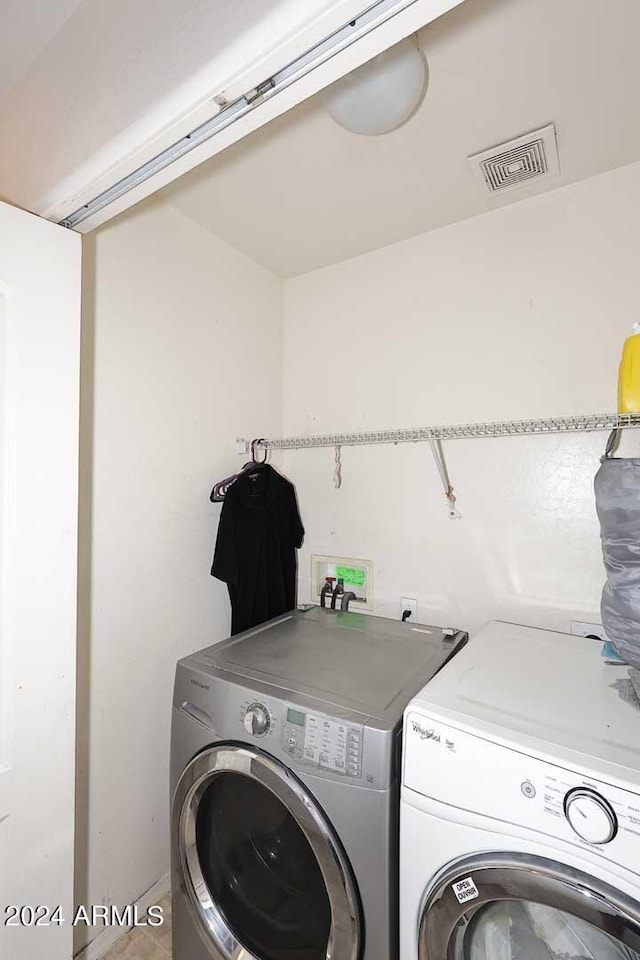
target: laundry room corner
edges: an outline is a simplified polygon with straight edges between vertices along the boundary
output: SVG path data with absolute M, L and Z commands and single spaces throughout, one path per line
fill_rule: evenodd
M 285 280 L 284 402 L 285 436 L 332 433 L 337 423 L 343 432 L 408 428 L 425 424 L 467 423 L 569 414 L 612 407 L 620 345 L 630 324 L 637 277 L 635 227 L 627 211 L 640 200 L 640 164 L 635 164 Z M 376 614 L 398 618 L 401 596 L 418 598 L 418 621 L 465 626 L 472 633 L 490 619 L 500 618 L 569 632 L 571 620 L 598 621 L 603 576 L 600 537 L 593 496 L 593 479 L 605 445 L 601 433 L 563 436 L 496 438 L 444 442 L 445 455 L 461 518 L 450 520 L 441 481 L 426 443 L 341 447 L 342 486 L 333 488 L 334 448 L 286 450 L 284 467 L 296 480 L 308 531 L 300 557 L 300 599 L 310 600 L 311 555 L 357 556 L 374 561 Z
M 256 410 L 265 435 L 281 433 L 281 358 L 282 280 L 159 200 L 151 200 L 84 240 L 84 282 L 79 576 L 76 903 L 136 904 L 150 888 L 168 887 L 169 722 L 175 660 L 228 635 L 228 598 L 224 587 L 209 576 L 217 519 L 207 498 L 212 477 L 227 469 L 236 434 L 256 428 Z M 100 936 L 82 956 L 102 956 L 121 928 L 76 927 L 76 953 Z
M 141 0 L 21 0 L 0 15 L 0 431 L 0 911 L 0 960 L 634 960 L 640 960 L 640 318 L 638 308 L 640 177 L 639 0 L 253 0 Z

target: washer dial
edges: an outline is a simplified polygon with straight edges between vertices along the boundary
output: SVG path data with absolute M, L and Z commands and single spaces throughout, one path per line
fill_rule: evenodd
M 243 719 L 243 724 L 246 731 L 253 736 L 262 736 L 266 734 L 270 727 L 270 716 L 266 707 L 262 704 L 256 702 L 249 705 L 245 712 Z
M 609 802 L 594 790 L 587 788 L 575 788 L 566 794 L 564 802 L 564 810 L 568 821 L 572 828 L 580 838 L 592 844 L 600 845 L 612 841 L 617 831 L 617 819 L 614 811 Z

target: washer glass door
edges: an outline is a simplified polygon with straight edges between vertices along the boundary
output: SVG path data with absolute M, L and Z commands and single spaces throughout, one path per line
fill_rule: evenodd
M 480 859 L 459 863 L 441 877 L 427 897 L 420 924 L 419 939 L 419 960 L 580 960 L 640 960 L 640 906 L 612 888 L 582 873 L 542 858 L 489 855 Z
M 266 960 L 319 960 L 325 957 L 331 924 L 330 904 L 318 863 L 310 845 L 290 812 L 276 796 L 255 779 L 229 771 L 214 778 L 205 791 L 199 805 L 196 826 L 197 847 L 206 884 L 232 929 L 240 931 L 244 942 L 255 955 Z
M 180 779 L 174 803 L 174 852 L 199 922 L 213 941 L 219 953 L 231 960 L 325 960 L 330 957 L 357 960 L 360 942 L 360 922 L 354 880 L 338 840 L 320 808 L 290 770 L 269 755 L 240 744 L 220 744 L 195 758 Z

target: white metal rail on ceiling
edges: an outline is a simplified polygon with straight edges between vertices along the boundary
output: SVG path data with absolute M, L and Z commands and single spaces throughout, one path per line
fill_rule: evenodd
M 108 206 L 146 182 L 166 168 L 207 141 L 211 140 L 252 111 L 273 98 L 335 56 L 385 23 L 417 4 L 417 0 L 374 0 L 362 13 L 284 67 L 232 102 L 224 102 L 216 115 L 190 132 L 130 173 L 59 221 L 62 226 L 73 229 Z
M 340 450 L 342 446 L 369 445 L 425 441 L 429 443 L 442 481 L 450 519 L 461 518 L 456 503 L 456 496 L 449 475 L 441 442 L 446 440 L 551 434 L 574 432 L 608 431 L 640 426 L 640 413 L 610 413 L 511 421 L 498 421 L 479 423 L 330 434 L 255 440 L 251 443 L 242 438 L 238 438 L 238 452 L 254 453 L 256 447 L 279 450 L 291 450 L 308 448 L 335 447 L 334 485 L 338 488 L 341 484 Z

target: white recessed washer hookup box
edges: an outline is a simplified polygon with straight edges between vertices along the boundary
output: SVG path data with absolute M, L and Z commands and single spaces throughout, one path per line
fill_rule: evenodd
M 374 593 L 373 588 L 373 564 L 371 560 L 358 559 L 347 557 L 336 557 L 312 555 L 311 560 L 311 600 L 316 603 L 320 603 L 320 594 L 328 576 L 334 578 L 334 588 L 339 578 L 344 580 L 344 592 L 353 592 L 356 598 L 350 601 L 350 608 L 373 610 Z

